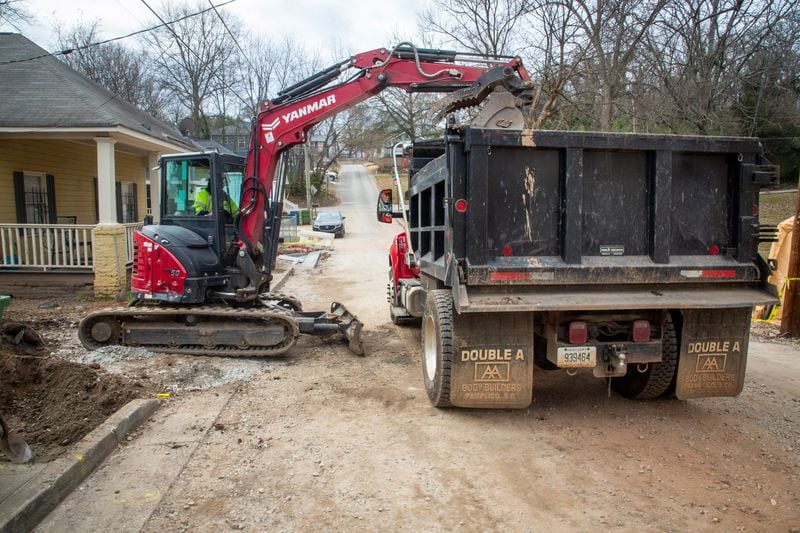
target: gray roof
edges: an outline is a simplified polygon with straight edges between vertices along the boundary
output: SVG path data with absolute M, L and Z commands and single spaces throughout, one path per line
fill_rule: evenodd
M 30 59 L 49 53 L 22 35 L 11 33 L 0 33 L 0 119 L 0 127 L 70 128 L 123 127 L 160 140 L 192 147 L 191 142 L 184 138 L 175 127 L 148 114 L 85 77 L 53 56 Z
M 194 144 L 199 146 L 205 151 L 211 150 L 212 151 L 216 151 L 221 154 L 234 155 L 240 155 L 226 147 L 218 142 L 212 139 L 193 138 L 192 140 Z

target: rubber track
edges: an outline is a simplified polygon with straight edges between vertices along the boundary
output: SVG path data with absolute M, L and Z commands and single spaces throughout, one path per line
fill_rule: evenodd
M 267 357 L 283 354 L 293 346 L 299 336 L 299 328 L 291 313 L 274 309 L 244 308 L 239 309 L 227 307 L 206 306 L 187 308 L 154 307 L 128 307 L 104 310 L 92 313 L 83 319 L 79 326 L 79 336 L 83 344 L 89 349 L 95 349 L 106 345 L 117 344 L 140 347 L 156 352 L 233 357 Z M 242 320 L 281 322 L 288 331 L 287 337 L 279 344 L 272 346 L 254 346 L 245 348 L 230 346 L 222 346 L 209 348 L 203 344 L 180 345 L 167 343 L 161 344 L 122 344 L 122 317 L 142 316 L 149 318 L 163 317 L 167 319 L 188 315 L 196 315 L 202 317 L 212 317 L 220 320 L 220 327 L 224 327 L 226 319 L 230 319 L 233 324 Z M 95 322 L 109 317 L 114 318 L 120 328 L 120 334 L 116 342 L 98 343 L 92 340 L 89 331 Z
M 280 303 L 286 304 L 297 311 L 302 311 L 302 304 L 299 299 L 295 298 L 295 297 L 284 293 L 274 292 L 270 292 L 260 295 L 259 299 L 265 307 L 273 308 L 269 304 L 273 302 L 277 303 L 280 307 Z

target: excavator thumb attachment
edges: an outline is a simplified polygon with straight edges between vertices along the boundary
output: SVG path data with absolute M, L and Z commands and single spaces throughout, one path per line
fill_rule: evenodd
M 429 113 L 437 122 L 448 114 L 458 110 L 476 106 L 482 102 L 498 88 L 503 88 L 517 98 L 519 106 L 529 103 L 532 98 L 533 84 L 529 81 L 524 81 L 517 77 L 514 70 L 509 67 L 499 67 L 488 71 L 481 76 L 469 87 L 452 92 L 433 104 Z
M 351 351 L 358 355 L 364 355 L 364 351 L 361 336 L 363 325 L 356 316 L 349 312 L 344 305 L 333 301 L 330 312 L 295 312 L 294 317 L 301 333 L 327 338 L 340 337 L 347 340 Z

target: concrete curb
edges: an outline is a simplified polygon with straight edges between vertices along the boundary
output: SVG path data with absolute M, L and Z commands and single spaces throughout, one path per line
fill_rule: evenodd
M 127 434 L 138 427 L 154 413 L 161 402 L 153 399 L 141 399 L 131 401 L 115 413 L 72 448 L 66 455 L 50 463 L 6 500 L 0 508 L 0 532 L 30 531 L 108 457 L 125 438 Z
M 289 267 L 288 269 L 275 276 L 272 283 L 270 288 L 271 292 L 279 290 L 282 285 L 286 282 L 293 272 L 293 267 Z

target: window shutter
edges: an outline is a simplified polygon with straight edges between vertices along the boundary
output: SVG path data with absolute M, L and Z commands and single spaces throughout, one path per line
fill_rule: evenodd
M 133 215 L 132 222 L 139 222 L 138 205 L 138 184 L 134 182 L 131 185 L 131 191 L 130 191 L 133 196 Z
M 122 208 L 122 188 L 120 182 L 116 182 L 116 202 L 117 222 L 121 224 L 123 220 L 122 213 L 123 215 Z
M 55 193 L 55 189 L 54 176 L 47 174 L 46 177 L 46 184 L 48 207 L 48 218 L 50 224 L 55 224 L 57 221 L 56 198 Z
M 23 224 L 27 223 L 26 216 L 25 201 L 24 178 L 23 172 L 17 171 L 13 171 L 13 180 L 15 199 L 17 223 Z

